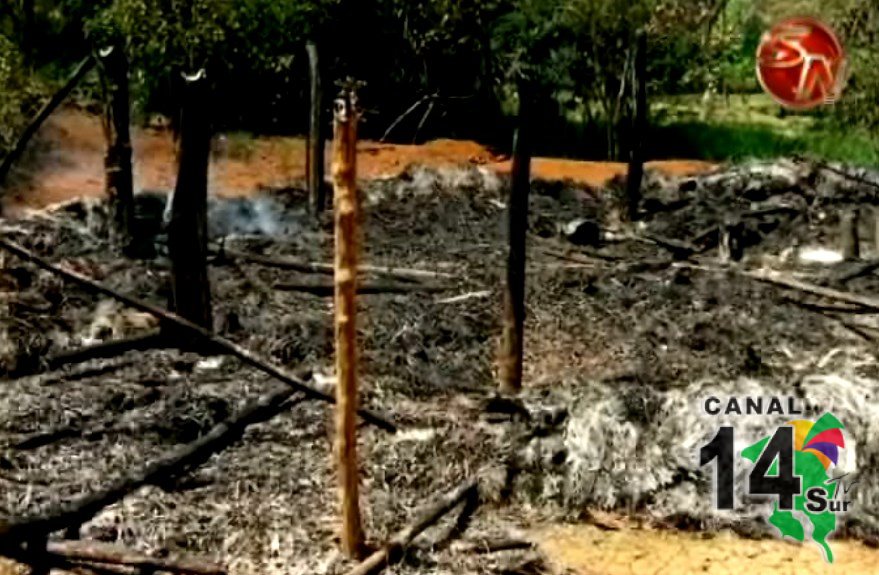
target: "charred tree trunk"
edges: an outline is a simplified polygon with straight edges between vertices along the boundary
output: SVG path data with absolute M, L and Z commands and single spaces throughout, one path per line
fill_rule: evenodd
M 874 223 L 873 221 L 874 234 L 873 238 L 874 242 L 874 253 L 879 257 L 879 208 L 873 208 L 873 215 Z
M 353 89 L 346 89 L 335 103 L 333 167 L 335 227 L 335 328 L 337 391 L 335 446 L 342 518 L 342 548 L 349 557 L 358 557 L 362 552 L 364 540 L 359 503 L 359 476 L 356 449 L 356 413 L 358 402 L 357 379 L 356 300 L 359 240 L 358 233 L 359 201 L 356 184 L 356 150 L 358 114 L 356 96 Z
M 721 261 L 725 263 L 741 261 L 744 256 L 744 247 L 743 243 L 745 228 L 744 223 L 738 219 L 730 219 L 722 224 L 719 231 L 720 235 L 719 244 L 719 257 Z
M 22 10 L 22 46 L 26 61 L 28 65 L 33 66 L 36 58 L 36 50 L 38 44 L 36 38 L 36 25 L 35 0 L 22 0 L 21 4 Z
M 169 253 L 172 264 L 172 294 L 171 309 L 178 315 L 210 330 L 212 326 L 210 287 L 207 269 L 207 190 L 211 132 L 209 114 L 209 90 L 203 71 L 194 78 L 187 78 L 185 86 L 178 163 L 178 176 L 171 204 L 171 214 L 168 230 Z
M 324 178 L 325 150 L 322 116 L 322 102 L 323 98 L 318 48 L 315 42 L 309 41 L 306 46 L 309 60 L 310 82 L 310 126 L 307 157 L 307 174 L 310 202 L 313 213 L 317 215 L 325 209 L 326 199 Z
M 855 260 L 860 258 L 859 225 L 859 209 L 853 208 L 842 215 L 840 225 L 840 247 L 844 260 Z
M 130 127 L 129 63 L 122 46 L 117 45 L 103 58 L 108 87 L 108 99 L 106 106 L 107 153 L 105 157 L 106 191 L 114 206 L 116 230 L 127 247 L 131 239 L 133 214 L 133 182 L 132 151 Z
M 192 575 L 226 575 L 227 571 L 225 567 L 205 559 L 190 557 L 183 557 L 174 559 L 154 557 L 115 544 L 98 541 L 52 541 L 48 543 L 46 551 L 51 558 L 60 558 L 79 563 L 95 563 L 103 566 L 110 565 L 135 568 L 144 572 L 164 571 Z
M 627 182 L 626 200 L 629 220 L 633 221 L 637 219 L 641 198 L 641 189 L 644 171 L 644 140 L 646 135 L 647 123 L 646 70 L 646 34 L 643 30 L 638 32 L 634 58 L 632 87 L 633 91 L 633 116 Z
M 3 185 L 13 165 L 23 154 L 29 142 L 49 116 L 53 113 L 94 66 L 96 60 L 90 55 L 83 59 L 63 87 L 57 91 L 47 103 L 38 112 L 25 129 L 14 147 L 4 159 L 0 167 L 0 185 Z
M 526 241 L 530 184 L 531 144 L 531 118 L 534 96 L 532 87 L 523 83 L 519 85 L 519 97 L 520 103 L 518 125 L 513 146 L 511 191 L 509 200 L 508 219 L 509 249 L 502 335 L 499 357 L 499 390 L 506 394 L 515 394 L 520 391 L 522 382 L 524 340 Z

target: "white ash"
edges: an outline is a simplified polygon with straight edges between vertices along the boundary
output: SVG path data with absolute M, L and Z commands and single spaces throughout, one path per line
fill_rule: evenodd
M 835 357 L 831 363 L 845 364 L 841 372 L 804 375 L 796 386 L 789 382 L 742 379 L 734 381 L 701 381 L 664 391 L 617 383 L 593 383 L 575 390 L 576 399 L 555 397 L 562 405 L 571 401 L 570 413 L 559 433 L 533 440 L 523 452 L 526 462 L 541 469 L 540 492 L 531 494 L 538 499 L 558 502 L 573 514 L 587 508 L 631 510 L 640 508 L 659 520 L 683 517 L 697 520 L 704 527 L 743 527 L 759 529 L 770 512 L 770 502 L 744 498 L 744 492 L 751 466 L 739 456 L 742 449 L 772 434 L 776 427 L 794 419 L 814 419 L 829 410 L 845 424 L 846 446 L 832 474 L 852 473 L 846 481 L 857 481 L 853 497 L 854 503 L 842 521 L 865 528 L 870 533 L 879 532 L 879 405 L 875 400 L 879 391 L 879 381 L 855 374 L 853 358 Z M 714 465 L 699 466 L 699 451 L 725 424 L 735 427 L 736 479 L 736 508 L 732 511 L 719 511 L 714 508 Z M 798 405 L 814 405 L 818 411 L 796 415 L 708 415 L 704 409 L 704 399 L 711 397 L 798 397 Z
M 463 190 L 476 191 L 489 196 L 498 195 L 502 188 L 502 179 L 492 170 L 482 167 L 456 168 L 432 168 L 415 165 L 399 176 L 373 182 L 363 190 L 363 201 L 365 206 L 376 206 L 388 201 L 403 201 L 420 196 L 433 196 L 444 190 Z

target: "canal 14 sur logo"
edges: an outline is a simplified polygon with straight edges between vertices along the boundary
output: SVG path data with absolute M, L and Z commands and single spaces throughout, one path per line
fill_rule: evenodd
M 845 449 L 844 425 L 829 411 L 814 420 L 794 419 L 779 426 L 757 442 L 747 446 L 738 453 L 750 469 L 745 487 L 746 496 L 755 498 L 768 497 L 772 502 L 771 511 L 767 519 L 780 535 L 801 542 L 811 539 L 820 548 L 826 561 L 832 563 L 835 557 L 827 539 L 837 530 L 837 516 L 851 509 L 854 481 L 846 481 L 847 476 L 836 469 L 840 459 L 840 450 Z M 714 504 L 718 510 L 733 510 L 735 505 L 737 455 L 735 451 L 735 427 L 722 425 L 710 441 L 700 448 L 700 466 L 713 465 L 715 472 Z M 730 398 L 724 401 L 714 396 L 704 401 L 704 411 L 710 415 L 802 415 L 795 398 Z

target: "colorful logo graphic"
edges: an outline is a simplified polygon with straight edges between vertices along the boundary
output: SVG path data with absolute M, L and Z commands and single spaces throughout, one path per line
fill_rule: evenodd
M 742 456 L 755 463 L 755 471 L 768 456 L 772 457 L 767 479 L 777 476 L 782 479 L 797 478 L 800 486 L 793 494 L 793 509 L 780 507 L 781 497 L 774 505 L 768 520 L 781 534 L 801 542 L 805 541 L 805 525 L 794 515 L 794 511 L 801 511 L 812 526 L 811 539 L 821 547 L 828 562 L 833 562 L 833 554 L 826 538 L 836 530 L 836 513 L 847 509 L 849 502 L 836 500 L 838 483 L 831 498 L 828 487 L 830 479 L 828 472 L 831 465 L 837 465 L 840 448 L 844 448 L 843 424 L 830 413 L 821 416 L 817 421 L 797 420 L 787 423 L 785 429 L 793 428 L 793 470 L 789 462 L 786 469 L 782 444 L 769 449 L 775 438 L 765 438 L 742 451 Z M 777 465 L 774 461 L 776 454 L 780 460 Z M 754 478 L 752 474 L 751 482 L 753 487 Z
M 842 92 L 846 74 L 846 58 L 842 45 L 830 28 L 814 18 L 799 17 L 783 21 L 764 34 L 757 52 L 757 72 L 758 78 L 765 91 L 779 103 L 788 108 L 804 110 L 835 102 Z
M 772 437 L 766 437 L 742 450 L 742 457 L 752 463 L 746 492 L 748 496 L 776 496 L 768 520 L 778 531 L 781 536 L 804 542 L 807 536 L 820 547 L 827 562 L 835 560 L 827 538 L 837 529 L 837 514 L 847 511 L 852 503 L 847 497 L 855 483 L 844 483 L 845 475 L 830 477 L 831 467 L 838 465 L 841 449 L 845 449 L 844 426 L 833 414 L 825 413 L 815 421 L 795 420 L 778 427 Z M 713 440 L 701 449 L 701 465 L 716 460 L 717 509 L 734 509 L 734 428 L 722 426 Z
M 817 457 L 827 471 L 831 464 L 837 465 L 839 456 L 839 449 L 845 447 L 844 437 L 842 433 L 843 425 L 830 414 L 825 414 L 817 423 L 806 420 L 797 420 L 786 423 L 794 428 L 795 432 L 794 439 L 794 447 L 797 452 L 811 453 Z

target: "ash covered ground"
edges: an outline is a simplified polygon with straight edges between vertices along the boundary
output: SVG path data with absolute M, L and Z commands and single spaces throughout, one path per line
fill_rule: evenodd
M 879 278 L 859 271 L 860 262 L 816 263 L 807 260 L 819 248 L 835 248 L 841 214 L 862 206 L 864 258 L 876 257 L 870 207 L 879 197 L 875 173 L 789 160 L 736 166 L 686 180 L 647 179 L 644 223 L 623 226 L 616 189 L 597 191 L 562 183 L 534 182 L 531 203 L 527 303 L 525 382 L 520 404 L 494 398 L 493 360 L 499 336 L 504 272 L 506 182 L 488 171 L 412 169 L 399 178 L 363 183 L 364 263 L 449 273 L 448 292 L 364 295 L 359 298 L 363 406 L 391 414 L 402 430 L 394 436 L 363 424 L 359 435 L 366 531 L 377 544 L 409 522 L 415 509 L 469 477 L 480 476 L 483 503 L 460 535 L 453 515 L 427 532 L 390 573 L 537 573 L 548 569 L 538 549 L 482 554 L 462 550 L 462 543 L 523 538 L 542 524 L 589 519 L 594 510 L 617 510 L 670 527 L 711 530 L 729 527 L 749 536 L 768 533 L 765 504 L 743 506 L 732 514 L 713 511 L 710 470 L 698 468 L 698 449 L 724 424 L 735 424 L 743 447 L 791 417 L 707 417 L 701 403 L 709 395 L 795 396 L 836 414 L 845 424 L 851 446 L 840 468 L 856 472 L 860 483 L 842 534 L 871 540 L 879 531 L 879 413 L 875 342 L 879 329 L 876 315 L 806 307 L 826 302 L 742 278 L 735 269 L 770 267 L 815 283 L 865 294 L 876 293 Z M 231 359 L 167 350 L 137 352 L 54 371 L 40 371 L 48 356 L 106 338 L 134 335 L 155 327 L 150 319 L 96 298 L 4 254 L 0 274 L 0 369 L 8 378 L 0 388 L 0 513 L 13 518 L 93 490 L 198 436 L 277 383 Z M 135 492 L 82 527 L 82 536 L 126 544 L 156 554 L 194 553 L 224 561 L 232 573 L 341 573 L 351 565 L 336 552 L 337 504 L 331 457 L 331 407 L 304 400 L 274 419 L 250 428 L 242 440 L 190 474 Z M 332 390 L 332 299 L 275 289 L 278 283 L 318 281 L 322 277 L 221 259 L 210 268 L 218 333 Z M 164 306 L 169 267 L 159 238 L 156 258 L 127 260 L 108 237 L 109 209 L 90 199 L 3 223 L 3 234 L 41 255 L 121 291 Z M 323 262 L 332 260 L 332 222 L 310 220 L 303 191 L 285 188 L 256 199 L 216 200 L 210 213 L 214 247 Z M 731 223 L 741 229 L 745 261 L 727 266 L 718 260 L 719 226 Z M 161 213 L 160 202 L 143 197 L 142 208 Z

